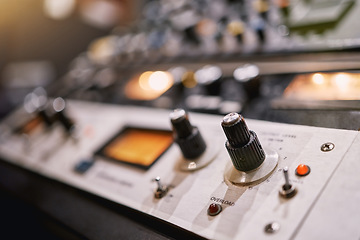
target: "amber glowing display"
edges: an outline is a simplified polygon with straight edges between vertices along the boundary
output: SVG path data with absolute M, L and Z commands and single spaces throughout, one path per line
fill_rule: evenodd
M 24 125 L 15 131 L 21 134 L 32 134 L 43 122 L 40 116 L 38 116 L 30 120 Z
M 320 73 L 302 74 L 297 76 L 289 85 L 284 92 L 284 98 L 294 100 L 359 100 L 360 98 L 359 92 L 360 88 L 360 73 L 354 72 L 330 72 L 326 73 Z
M 114 138 L 103 147 L 98 153 L 100 155 L 110 159 L 118 161 L 123 162 L 143 168 L 147 169 L 166 151 L 173 141 L 172 132 L 170 131 L 147 129 L 143 129 L 127 127 L 122 131 Z

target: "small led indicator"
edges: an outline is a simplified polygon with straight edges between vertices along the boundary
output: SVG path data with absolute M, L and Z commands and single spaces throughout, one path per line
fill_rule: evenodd
M 86 159 L 84 160 L 83 160 L 77 163 L 74 168 L 75 171 L 80 174 L 84 174 L 86 172 L 92 167 L 94 163 L 93 159 Z
M 218 215 L 222 210 L 222 206 L 218 204 L 214 203 L 213 203 L 211 204 L 210 204 L 207 213 L 208 211 L 208 215 L 213 216 Z
M 298 167 L 297 167 L 295 172 L 297 176 L 305 176 L 309 174 L 310 172 L 310 167 L 307 165 L 303 164 L 299 164 Z

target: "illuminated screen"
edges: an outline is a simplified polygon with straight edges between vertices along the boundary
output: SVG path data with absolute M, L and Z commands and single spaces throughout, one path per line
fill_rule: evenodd
M 31 119 L 23 125 L 14 131 L 17 133 L 22 134 L 32 134 L 42 123 L 43 122 L 41 117 L 40 116 L 36 116 L 36 117 Z
M 354 72 L 330 72 L 328 73 L 317 73 L 303 74 L 296 76 L 293 80 L 285 90 L 283 96 L 284 98 L 294 100 L 359 100 L 360 98 L 359 91 L 360 93 L 360 73 Z
M 100 149 L 97 154 L 106 158 L 140 167 L 146 169 L 152 166 L 152 165 L 169 147 L 173 141 L 172 132 L 163 130 L 145 129 L 128 127 L 124 129 Z

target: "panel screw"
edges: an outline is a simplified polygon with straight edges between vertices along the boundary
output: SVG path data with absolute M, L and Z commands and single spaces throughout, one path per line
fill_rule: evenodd
M 322 144 L 321 149 L 321 151 L 326 152 L 332 151 L 335 147 L 335 145 L 333 143 L 329 142 Z
M 265 230 L 266 233 L 271 233 L 269 234 L 277 232 L 280 228 L 280 224 L 276 222 L 271 222 L 273 223 L 270 223 L 266 225 L 264 230 Z

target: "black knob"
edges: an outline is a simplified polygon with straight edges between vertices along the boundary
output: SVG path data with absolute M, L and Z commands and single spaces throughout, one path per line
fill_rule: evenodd
M 221 79 L 223 74 L 221 68 L 217 66 L 211 65 L 206 65 L 200 69 L 195 72 L 195 77 L 198 84 L 203 87 L 204 90 L 206 95 L 217 96 L 220 94 L 221 84 Z
M 255 31 L 259 42 L 261 45 L 265 43 L 266 41 L 266 36 L 265 25 L 265 21 L 262 19 L 258 19 L 258 20 L 254 22 L 255 27 L 254 28 Z
M 228 140 L 226 141 L 225 146 L 229 154 L 235 168 L 240 171 L 250 171 L 255 169 L 261 165 L 265 159 L 265 153 L 259 141 L 255 132 L 249 130 L 244 119 L 240 114 L 236 113 L 230 113 L 224 117 L 221 124 L 226 136 Z
M 260 92 L 261 79 L 260 78 L 260 70 L 256 65 L 250 64 L 246 64 L 241 66 L 240 66 L 235 70 L 233 74 L 235 81 L 239 83 L 243 88 L 246 92 L 247 96 L 250 100 L 259 96 Z
M 206 148 L 206 144 L 199 131 L 197 127 L 191 125 L 189 121 L 187 113 L 182 109 L 175 109 L 170 115 L 170 119 L 173 127 L 174 137 L 175 141 L 179 146 L 185 158 L 189 159 L 193 159 L 198 157 L 204 152 Z
M 38 112 L 38 116 L 40 116 L 48 127 L 49 127 L 53 124 L 53 120 L 46 111 L 46 110 L 44 107 L 42 110 L 41 108 Z
M 24 106 L 27 112 L 32 113 L 32 112 L 36 112 L 38 117 L 46 124 L 46 126 L 50 127 L 53 123 L 54 122 L 52 116 L 48 111 L 48 100 L 47 93 L 45 89 L 41 87 L 38 87 L 33 91 L 26 96 L 24 100 Z
M 199 45 L 201 43 L 199 37 L 196 32 L 195 30 L 195 26 L 191 26 L 189 27 L 185 29 L 184 28 L 185 39 L 189 41 L 191 43 L 196 44 L 194 45 Z
M 73 120 L 68 117 L 65 112 L 66 103 L 64 99 L 60 97 L 57 97 L 53 102 L 53 107 L 55 111 L 56 119 L 62 124 L 66 131 L 70 133 L 74 130 L 75 126 Z

